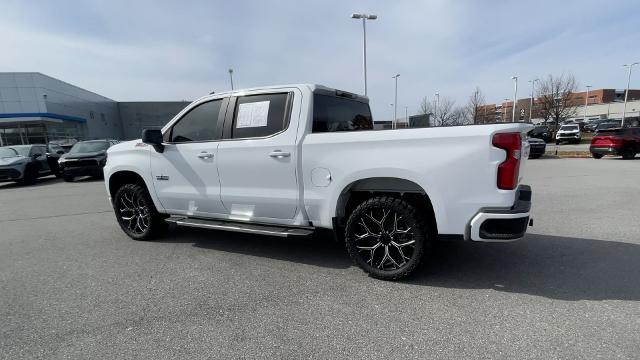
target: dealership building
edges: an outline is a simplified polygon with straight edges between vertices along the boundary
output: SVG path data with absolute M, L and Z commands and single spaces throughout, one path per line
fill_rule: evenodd
M 36 72 L 12 72 L 0 74 L 0 146 L 9 145 L 56 142 L 63 143 L 72 143 L 79 140 L 102 139 L 106 138 L 124 140 L 139 138 L 143 127 L 161 127 L 189 103 L 184 101 L 168 102 L 119 102 L 46 75 Z

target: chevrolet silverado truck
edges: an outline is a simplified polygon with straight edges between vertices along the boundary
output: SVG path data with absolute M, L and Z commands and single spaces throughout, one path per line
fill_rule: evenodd
M 107 190 L 119 225 L 128 236 L 137 240 L 151 240 L 166 230 L 167 224 L 287 237 L 306 237 L 326 229 L 332 230 L 344 242 L 352 261 L 373 277 L 391 280 L 402 278 L 413 272 L 424 258 L 432 242 L 439 239 L 487 242 L 505 242 L 522 238 L 530 221 L 531 190 L 529 186 L 520 184 L 529 150 L 525 137 L 530 125 L 510 123 L 452 127 L 374 130 L 367 97 L 316 85 L 289 85 L 251 89 L 208 95 L 190 104 L 161 129 L 144 129 L 141 140 L 124 142 L 109 148 L 104 173 Z

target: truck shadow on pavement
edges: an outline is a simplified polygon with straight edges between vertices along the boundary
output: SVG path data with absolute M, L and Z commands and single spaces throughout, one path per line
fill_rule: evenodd
M 472 243 L 440 244 L 423 269 L 410 279 L 406 283 L 449 288 L 470 289 L 493 289 L 497 291 L 526 294 L 568 301 L 589 300 L 640 300 L 640 245 L 630 243 L 532 234 L 528 234 L 525 239 L 510 244 Z
M 337 269 L 346 269 L 352 265 L 344 245 L 336 242 L 329 236 L 316 237 L 307 239 L 285 238 L 220 231 L 192 228 L 172 227 L 168 236 L 159 242 L 186 243 L 192 243 L 194 247 L 200 248 L 279 260 Z
M 412 277 L 397 283 L 401 284 L 460 289 L 493 289 L 497 291 L 526 294 L 568 301 L 587 300 L 627 300 L 640 301 L 640 245 L 621 242 L 531 234 L 527 234 L 525 239 L 512 243 L 501 244 L 491 243 L 439 243 L 421 268 Z M 353 266 L 343 245 L 334 241 L 330 236 L 308 239 L 291 239 L 188 228 L 173 228 L 168 236 L 160 242 L 181 243 L 191 243 L 194 247 L 293 262 L 336 269 L 345 269 Z

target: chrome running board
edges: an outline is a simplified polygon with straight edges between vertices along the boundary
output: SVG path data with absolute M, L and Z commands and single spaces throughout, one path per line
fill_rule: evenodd
M 228 231 L 283 237 L 306 237 L 311 236 L 314 232 L 313 228 L 309 227 L 287 227 L 276 225 L 268 225 L 227 221 L 182 217 L 170 217 L 164 221 L 175 224 L 179 226 L 183 226 Z

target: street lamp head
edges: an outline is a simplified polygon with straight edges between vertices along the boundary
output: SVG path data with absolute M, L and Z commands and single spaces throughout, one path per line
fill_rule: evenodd
M 356 19 L 364 19 L 373 20 L 377 19 L 377 15 L 373 15 L 361 14 L 353 13 L 351 16 L 351 18 Z
M 230 74 L 233 73 L 233 69 L 229 68 L 231 69 L 228 69 L 228 71 Z
M 628 64 L 624 64 L 623 67 L 632 67 L 636 65 L 640 64 L 639 62 L 633 62 L 635 63 Z
M 392 76 L 392 78 L 396 78 L 400 76 L 400 74 L 396 74 L 395 76 Z
M 517 77 L 519 76 L 512 76 L 511 79 L 515 79 L 514 80 L 519 78 Z

